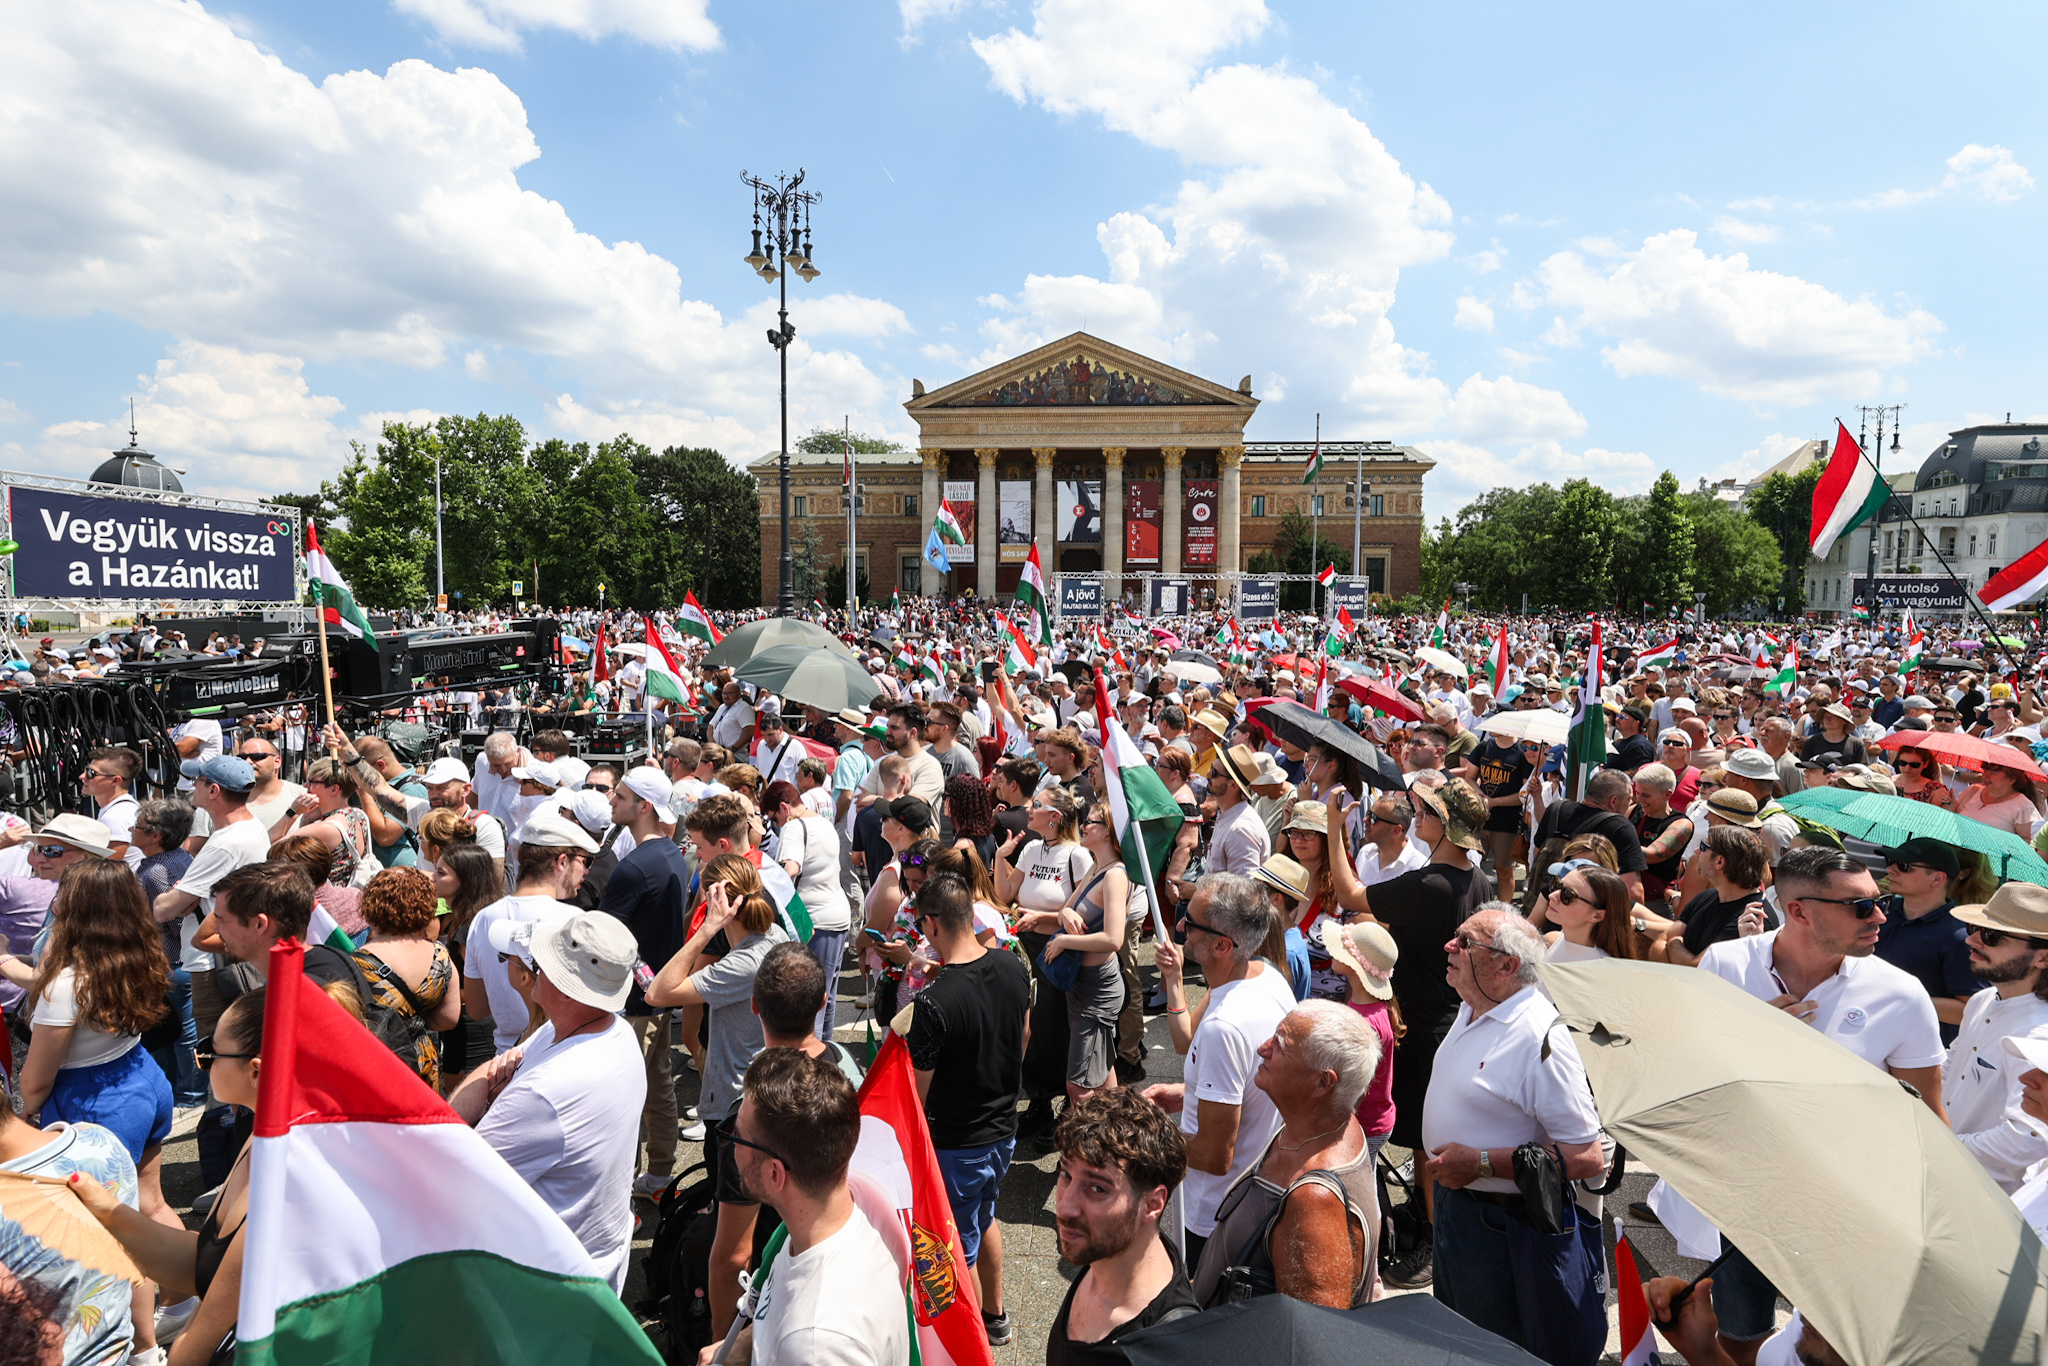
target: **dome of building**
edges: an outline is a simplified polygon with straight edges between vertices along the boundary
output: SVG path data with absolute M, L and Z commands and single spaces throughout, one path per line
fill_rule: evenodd
M 165 492 L 183 492 L 182 484 L 174 471 L 164 465 L 151 453 L 139 447 L 138 432 L 132 424 L 131 414 L 130 445 L 115 451 L 90 476 L 91 483 Z

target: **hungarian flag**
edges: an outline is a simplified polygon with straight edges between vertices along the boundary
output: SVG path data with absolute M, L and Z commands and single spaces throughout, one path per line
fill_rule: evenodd
M 476 1359 L 545 1366 L 560 1362 L 660 1364 L 660 1356 L 574 1233 L 488 1143 L 371 1034 L 303 974 L 303 946 L 288 938 L 271 949 L 262 1051 L 265 1067 L 251 1150 L 247 1248 L 239 1300 L 237 1361 L 265 1366 L 309 1366 L 374 1361 L 381 1366 L 438 1366 L 454 1342 Z
M 1906 644 L 1901 657 L 1898 672 L 1902 677 L 1919 668 L 1924 648 L 1924 636 L 1913 619 L 1911 609 L 1906 609 L 1902 631 L 1906 639 Z
M 1876 467 L 1864 458 L 1861 448 L 1838 419 L 1838 435 L 1828 464 L 1812 495 L 1810 536 L 1813 558 L 1825 559 L 1840 536 L 1876 516 L 1891 491 L 1877 476 Z
M 1341 654 L 1344 648 L 1355 637 L 1355 624 L 1346 607 L 1340 606 L 1331 631 L 1325 641 L 1325 656 L 1336 656 Z
M 906 1312 L 916 1329 L 911 1361 L 926 1366 L 992 1366 L 992 1352 L 975 1296 L 966 1283 L 975 1274 L 965 1261 L 905 1042 L 891 1030 L 860 1087 L 861 1138 L 850 1165 L 857 1203 L 879 1194 L 893 1210 L 896 1224 L 877 1228 L 887 1242 L 906 1243 Z M 763 1253 L 760 1280 L 772 1286 L 773 1260 L 781 1248 L 779 1230 Z
M 2001 611 L 2020 606 L 2048 587 L 2048 541 L 2044 541 L 1988 580 L 1977 593 L 1989 611 Z
M 923 674 L 934 683 L 943 683 L 945 678 L 944 666 L 935 651 L 927 654 L 920 663 L 920 669 Z
M 811 605 L 821 616 L 829 614 L 830 610 L 821 600 L 814 598 Z
M 355 948 L 354 941 L 325 908 L 316 904 L 310 917 L 306 938 L 308 944 L 324 944 L 343 953 L 352 954 Z
M 682 629 L 685 633 L 697 636 L 715 645 L 722 641 L 723 635 L 712 622 L 708 614 L 690 591 L 686 591 L 685 601 L 678 614 Z
M 1798 667 L 1798 654 L 1796 644 L 1787 646 L 1783 653 L 1777 670 L 1764 685 L 1764 691 L 1776 691 L 1787 696 L 1795 686 Z
M 593 647 L 592 682 L 608 681 L 612 674 L 609 658 L 609 651 L 604 624 L 600 624 Z
M 1037 547 L 1034 543 L 1018 580 L 1015 601 L 1022 610 L 1023 629 L 1035 644 L 1049 647 L 1053 642 L 1046 590 Z
M 1679 638 L 1674 637 L 1668 641 L 1644 651 L 1637 656 L 1636 662 L 1639 668 L 1667 667 L 1674 663 L 1681 644 Z
M 1315 443 L 1303 477 L 1301 483 L 1305 486 L 1316 481 L 1322 473 L 1324 462 L 1320 447 L 1319 437 Z
M 1313 708 L 1318 714 L 1322 713 L 1328 708 L 1332 693 L 1331 686 L 1328 680 L 1329 654 L 1326 649 L 1324 657 L 1319 661 L 1318 675 L 1314 695 Z
M 1336 572 L 1333 563 L 1326 565 L 1325 569 L 1316 575 L 1316 582 L 1323 587 L 1327 587 L 1335 580 Z
M 1038 667 L 1038 657 L 1033 642 L 1025 636 L 1008 616 L 1000 618 L 1005 640 L 1004 667 L 1005 673 L 1014 673 L 1023 670 L 1037 671 Z
M 1607 757 L 1605 712 L 1601 692 L 1603 665 L 1601 624 L 1595 621 L 1574 715 L 1567 737 L 1567 788 L 1574 800 L 1583 800 L 1587 781 L 1595 770 L 1604 765 Z
M 1126 732 L 1111 704 L 1105 673 L 1099 669 L 1095 672 L 1095 701 L 1101 739 L 1103 772 L 1111 820 L 1132 884 L 1145 886 L 1150 894 L 1158 934 L 1165 933 L 1156 886 L 1184 818 L 1181 808 Z
M 695 703 L 690 690 L 651 617 L 643 617 L 647 653 L 645 680 L 646 693 L 651 697 L 664 699 L 682 707 L 691 707 Z
M 1447 598 L 1438 618 L 1435 629 L 1430 642 L 1434 648 L 1443 649 L 1447 640 L 1449 599 Z
M 907 647 L 900 647 L 894 658 L 894 663 L 899 667 L 906 670 L 913 670 L 917 668 L 917 657 L 911 653 Z
M 814 932 L 813 922 L 793 882 L 778 861 L 763 858 L 759 871 L 764 890 L 776 907 L 777 918 L 796 942 L 808 943 Z
M 1493 648 L 1485 668 L 1496 697 L 1504 690 L 1510 661 L 1510 653 L 1507 628 L 1505 623 L 1498 628 Z
M 367 641 L 374 649 L 378 648 L 377 636 L 367 616 L 357 604 L 349 587 L 320 546 L 314 522 L 309 519 L 306 524 L 307 545 L 304 559 L 308 577 L 320 597 L 323 620 L 330 625 L 338 626 L 352 638 Z
M 899 587 L 892 591 L 890 603 L 890 608 L 891 612 L 900 612 L 902 607 L 901 591 Z
M 1618 1312 L 1620 1366 L 1645 1366 L 1657 1356 L 1649 1307 L 1632 1245 L 1625 1235 L 1617 1240 L 1615 1251 L 1615 1284 Z
M 944 543 L 952 545 L 966 546 L 966 540 L 964 532 L 948 505 L 942 501 L 939 506 L 933 527 Z

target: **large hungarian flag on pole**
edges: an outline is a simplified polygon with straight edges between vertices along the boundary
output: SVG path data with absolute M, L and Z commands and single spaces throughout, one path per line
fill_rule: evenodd
M 314 522 L 309 519 L 306 524 L 306 550 L 304 560 L 309 580 L 319 595 L 323 616 L 327 624 L 339 627 L 353 638 L 366 641 L 375 649 L 378 643 L 376 634 L 367 616 L 358 605 L 344 579 L 320 546 Z
M 1617 1240 L 1615 1251 L 1615 1284 L 1619 1337 L 1619 1357 L 1621 1366 L 1645 1366 L 1657 1359 L 1655 1338 L 1652 1332 L 1650 1312 L 1633 1248 L 1625 1234 Z
M 1897 672 L 1903 677 L 1919 668 L 1924 648 L 1924 637 L 1914 620 L 1909 607 L 1904 616 L 1903 631 L 1906 641 Z
M 1646 650 L 1637 655 L 1635 663 L 1640 670 L 1654 667 L 1669 667 L 1675 660 L 1681 645 L 1679 637 L 1674 637 L 1661 644 Z
M 682 630 L 689 634 L 697 636 L 715 645 L 722 641 L 723 635 L 712 622 L 708 614 L 690 591 L 686 591 L 685 601 L 677 614 Z
M 1049 647 L 1053 642 L 1045 583 L 1041 567 L 1037 545 L 1032 543 L 1027 561 L 1020 574 L 1014 600 L 1022 610 L 1025 633 L 1038 645 Z
M 1038 670 L 1038 658 L 1034 644 L 1018 628 L 1014 621 L 1007 615 L 1000 618 L 1003 631 L 1005 649 L 1003 667 L 1005 673 L 1013 673 L 1024 670 L 1034 671 Z
M 966 1283 L 975 1274 L 964 1259 L 945 1184 L 932 1142 L 904 1039 L 891 1030 L 860 1087 L 861 1134 L 849 1173 L 870 1179 L 885 1192 L 909 1246 L 906 1311 L 916 1330 L 910 1361 L 928 1366 L 991 1366 L 993 1357 L 975 1295 Z M 778 1245 L 763 1252 L 764 1274 L 770 1273 Z
M 643 616 L 646 650 L 645 686 L 649 695 L 686 708 L 694 705 L 690 690 L 651 617 Z
M 1824 472 L 1813 492 L 1811 507 L 1811 550 L 1815 559 L 1825 559 L 1840 536 L 1876 516 L 1891 490 L 1878 476 L 1875 465 L 1864 458 L 1861 448 L 1838 419 L 1838 436 Z
M 1104 671 L 1095 670 L 1095 700 L 1102 747 L 1102 765 L 1112 824 L 1127 871 L 1134 883 L 1148 890 L 1157 935 L 1167 934 L 1156 886 L 1185 815 L 1121 724 L 1111 703 Z
M 601 622 L 593 646 L 592 683 L 610 680 L 612 673 L 605 627 Z
M 1583 800 L 1587 782 L 1594 770 L 1604 765 L 1607 757 L 1604 708 L 1601 690 L 1603 677 L 1602 626 L 1596 620 L 1580 685 L 1576 708 L 1567 739 L 1567 788 L 1573 800 Z
M 966 540 L 964 531 L 947 505 L 941 501 L 934 523 L 934 528 L 945 543 L 951 545 L 966 546 Z
M 2002 611 L 2017 607 L 2028 602 L 2048 586 L 2048 541 L 2044 541 L 1988 580 L 1977 594 L 1989 611 Z
M 1348 612 L 1348 608 L 1340 605 L 1334 622 L 1325 642 L 1325 655 L 1331 657 L 1340 656 L 1343 650 L 1355 637 L 1356 624 Z
M 1778 669 L 1764 685 L 1764 691 L 1776 691 L 1788 697 L 1797 682 L 1798 653 L 1796 644 L 1788 644 L 1783 653 Z
M 370 1033 L 303 974 L 303 946 L 287 939 L 271 949 L 262 1051 L 265 1064 L 251 1147 L 246 1253 L 240 1287 L 237 1360 L 247 1366 L 324 1366 L 373 1361 L 382 1366 L 441 1366 L 454 1343 L 468 1359 L 537 1366 L 566 1362 L 659 1365 L 660 1357 L 574 1233 L 488 1143 Z

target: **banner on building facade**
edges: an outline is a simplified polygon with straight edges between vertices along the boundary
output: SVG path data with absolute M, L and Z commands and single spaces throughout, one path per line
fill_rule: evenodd
M 1160 481 L 1139 480 L 1126 483 L 1125 538 L 1125 566 L 1157 566 L 1160 562 L 1161 540 L 1161 503 L 1162 485 Z
M 298 560 L 298 519 L 288 511 L 245 513 L 117 495 L 83 494 L 15 485 L 6 489 L 9 534 L 21 547 L 9 560 L 15 596 L 81 599 L 222 600 L 287 603 L 296 600 L 295 570 Z
M 999 562 L 1005 564 L 1022 564 L 1027 562 L 1033 535 L 1032 518 L 1032 485 L 1030 481 L 1002 481 L 998 486 L 999 520 Z
M 1220 500 L 1218 480 L 1190 480 L 1184 482 L 1184 533 L 1185 543 L 1183 565 L 1189 567 L 1212 567 L 1217 565 L 1217 535 Z
M 1102 481 L 1056 481 L 1055 494 L 1057 500 L 1056 534 L 1058 542 L 1072 544 L 1100 544 L 1102 532 L 1101 507 Z
M 1062 618 L 1071 616 L 1098 617 L 1104 612 L 1105 595 L 1103 582 L 1099 579 L 1063 576 L 1058 581 L 1058 613 Z
M 1148 616 L 1182 616 L 1190 612 L 1190 599 L 1189 586 L 1186 581 L 1171 579 L 1152 579 L 1150 583 L 1148 602 Z
M 943 500 L 960 527 L 965 540 L 965 545 L 947 545 L 947 557 L 949 566 L 955 567 L 975 564 L 978 519 L 975 481 L 947 481 L 943 482 Z
M 1238 581 L 1236 616 L 1243 621 L 1270 620 L 1278 615 L 1278 582 L 1270 579 L 1244 579 Z

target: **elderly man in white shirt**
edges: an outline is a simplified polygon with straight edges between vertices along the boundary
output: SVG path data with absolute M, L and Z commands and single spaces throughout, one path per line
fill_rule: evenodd
M 1545 1277 L 1547 1267 L 1515 1267 L 1504 1225 L 1524 1203 L 1514 1178 L 1514 1150 L 1530 1142 L 1557 1148 L 1567 1181 L 1595 1177 L 1603 1167 L 1599 1122 L 1583 1064 L 1550 999 L 1536 988 L 1536 966 L 1546 952 L 1541 938 L 1528 921 L 1501 902 L 1485 904 L 1459 927 L 1450 945 L 1448 978 L 1463 1002 L 1435 1056 L 1423 1111 L 1424 1173 L 1433 1186 L 1434 1292 L 1438 1299 L 1473 1323 L 1524 1347 L 1533 1345 L 1517 1296 L 1517 1281 Z M 1598 1300 L 1580 1309 L 1601 1313 Z
M 1973 928 L 1967 941 L 1970 970 L 1991 984 L 1970 997 L 1945 1064 L 1942 1097 L 1956 1136 L 2007 1193 L 2018 1191 L 2031 1165 L 2048 1158 L 2048 1140 L 2040 1136 L 2038 1123 L 2021 1111 L 2024 1090 L 2019 1080 L 2032 1066 L 2003 1046 L 2008 1037 L 2048 1040 L 2048 888 L 2013 881 L 1999 887 L 1984 906 L 1955 908 L 1951 915 Z

